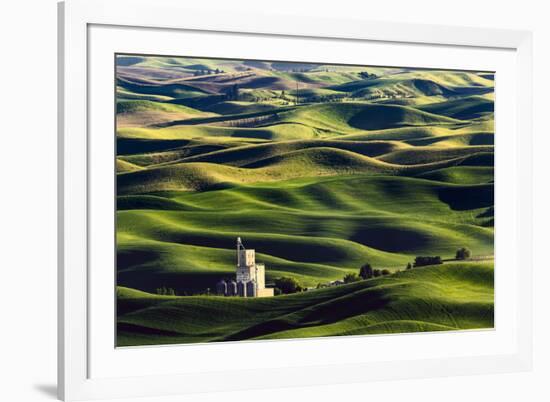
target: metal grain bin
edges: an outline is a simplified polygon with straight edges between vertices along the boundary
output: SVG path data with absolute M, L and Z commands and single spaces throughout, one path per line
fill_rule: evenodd
M 226 295 L 229 296 L 236 296 L 237 294 L 237 284 L 235 281 L 231 280 L 232 281 L 227 282 L 227 291 Z
M 255 281 L 248 281 L 246 285 L 246 292 L 248 297 L 257 297 L 257 287 Z
M 246 297 L 247 295 L 247 285 L 243 282 L 238 282 L 237 285 L 237 292 L 238 296 L 242 297 Z
M 224 280 L 220 280 L 216 285 L 216 294 L 220 296 L 225 296 L 227 293 L 227 284 Z

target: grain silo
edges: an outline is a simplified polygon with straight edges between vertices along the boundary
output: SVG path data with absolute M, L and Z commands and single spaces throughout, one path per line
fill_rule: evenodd
M 222 278 L 216 285 L 216 294 L 220 296 L 225 296 L 227 293 L 227 284 Z
M 248 297 L 257 297 L 257 289 L 256 282 L 254 281 L 250 281 L 246 283 L 246 293 Z
M 237 294 L 237 284 L 234 280 L 230 280 L 232 281 L 227 282 L 227 291 L 226 295 L 229 296 L 236 296 Z
M 238 296 L 242 297 L 246 297 L 247 295 L 247 284 L 241 281 L 237 283 L 237 292 Z
M 255 250 L 245 248 L 240 237 L 237 237 L 237 255 L 236 282 L 245 284 L 245 289 L 237 294 L 250 297 L 270 297 L 274 295 L 274 289 L 265 287 L 265 265 L 261 263 L 256 263 L 256 259 Z

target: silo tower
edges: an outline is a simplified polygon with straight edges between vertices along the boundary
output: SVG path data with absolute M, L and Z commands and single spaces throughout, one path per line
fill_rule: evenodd
M 256 275 L 255 250 L 247 250 L 244 246 L 242 242 L 240 236 L 237 239 L 237 262 L 236 279 L 236 283 L 241 282 L 245 283 L 249 281 L 254 280 Z
M 236 284 L 242 284 L 242 288 L 236 289 L 238 294 L 243 297 L 268 297 L 273 296 L 273 289 L 269 288 L 265 288 L 265 264 L 256 263 L 255 254 L 255 250 L 247 250 L 244 246 L 240 237 L 238 237 L 236 245 L 237 253 Z M 228 294 L 230 291 L 230 283 L 228 283 Z

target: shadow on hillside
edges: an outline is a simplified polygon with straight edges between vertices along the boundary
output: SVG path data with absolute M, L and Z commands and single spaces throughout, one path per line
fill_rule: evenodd
M 372 288 L 358 291 L 351 294 L 308 307 L 281 317 L 264 322 L 230 335 L 223 339 L 225 341 L 232 341 L 250 339 L 270 334 L 294 329 L 312 327 L 331 324 L 376 310 L 382 309 L 390 303 L 391 299 L 383 289 L 376 289 Z

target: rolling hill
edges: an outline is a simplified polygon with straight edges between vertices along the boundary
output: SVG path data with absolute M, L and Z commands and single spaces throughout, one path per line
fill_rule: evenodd
M 491 72 L 424 70 L 403 68 L 178 57 L 121 55 L 117 56 L 116 207 L 117 346 L 125 346 L 457 330 L 493 328 L 494 182 L 494 78 Z M 235 239 L 240 236 L 266 267 L 266 284 L 272 288 L 280 278 L 291 278 L 308 291 L 266 298 L 213 297 L 219 279 L 235 279 Z M 368 262 L 382 276 L 336 286 L 347 275 L 354 275 Z M 404 269 L 419 256 L 440 256 L 442 265 Z M 472 253 L 473 261 L 455 261 L 455 252 L 464 246 Z
M 488 328 L 493 327 L 493 268 L 491 263 L 462 263 L 416 269 L 377 279 L 330 288 L 314 290 L 298 294 L 265 299 L 252 299 L 213 297 L 180 297 L 158 296 L 121 287 L 117 289 L 120 311 L 117 322 L 120 345 L 210 342 L 263 339 L 299 338 L 308 337 L 377 334 L 400 332 L 417 332 Z
M 494 112 L 494 102 L 490 100 L 477 96 L 450 100 L 441 102 L 418 106 L 419 109 L 427 112 L 465 120 L 475 119 Z
M 492 184 L 486 184 L 481 191 L 479 185 L 467 184 L 457 185 L 422 179 L 376 176 L 353 176 L 277 181 L 277 186 L 257 184 L 203 192 L 175 192 L 146 196 L 138 195 L 119 197 L 118 216 L 119 258 L 127 253 L 155 257 L 150 261 L 122 264 L 124 272 L 119 272 L 119 283 L 132 287 L 136 280 L 147 281 L 137 288 L 152 291 L 166 282 L 179 291 L 198 291 L 214 277 L 230 273 L 234 254 L 231 250 L 235 237 L 244 236 L 262 251 L 261 257 L 269 266 L 267 279 L 284 275 L 299 278 L 302 283 L 312 286 L 319 282 L 337 279 L 347 272 L 355 272 L 364 260 L 387 267 L 402 267 L 416 255 L 427 253 L 452 255 L 458 245 L 465 245 L 479 255 L 492 254 L 493 229 L 484 225 L 489 219 L 483 215 L 492 204 Z M 189 254 L 197 261 L 191 265 Z M 324 265 L 321 270 L 310 264 Z M 154 268 L 154 274 L 146 273 Z

